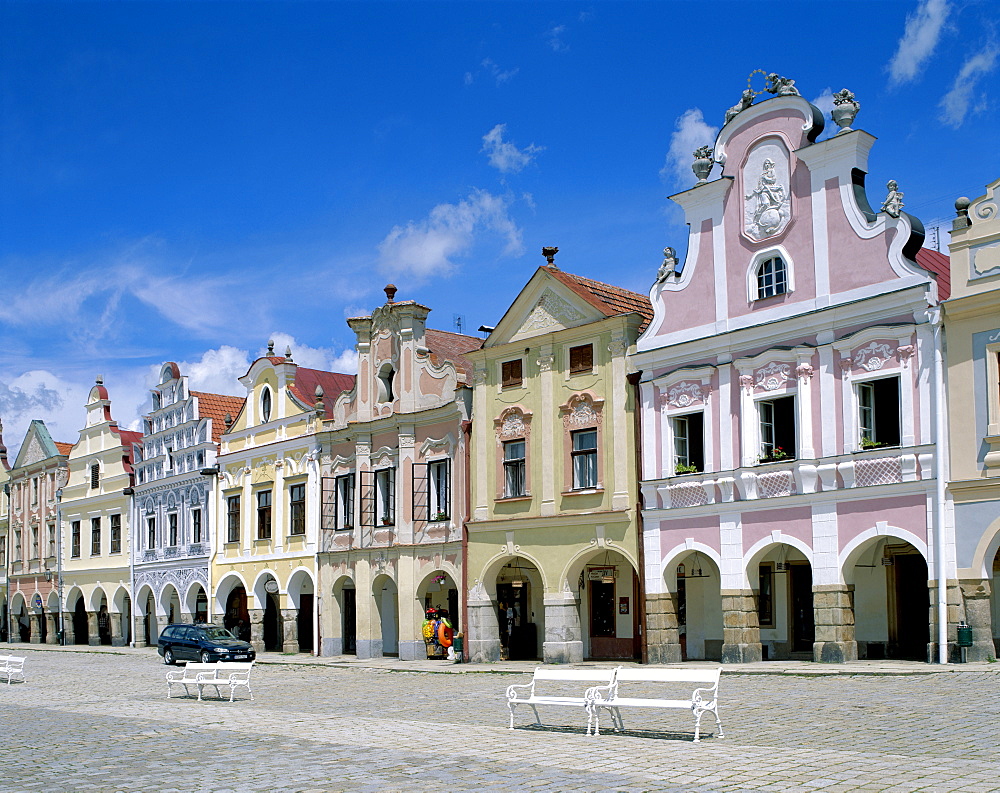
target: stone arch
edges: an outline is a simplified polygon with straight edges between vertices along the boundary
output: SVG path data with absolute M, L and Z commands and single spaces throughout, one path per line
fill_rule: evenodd
M 379 653 L 374 652 L 376 646 L 372 647 L 372 655 L 395 656 L 399 654 L 398 584 L 389 572 L 381 572 L 374 577 L 372 583 L 372 595 L 374 606 L 372 610 L 372 643 L 378 642 Z
M 647 608 L 650 616 L 648 630 L 647 647 L 650 663 L 672 663 L 684 660 L 721 660 L 724 631 L 721 572 L 722 566 L 721 556 L 717 550 L 701 542 L 685 542 L 672 547 L 663 557 L 660 585 L 665 592 L 647 597 Z
M 973 577 L 993 579 L 993 562 L 1000 550 L 1000 516 L 987 527 L 981 536 L 973 555 L 972 562 L 970 566 L 973 572 Z
M 329 614 L 332 636 L 323 640 L 324 644 L 323 655 L 339 655 L 348 654 L 353 655 L 357 653 L 357 590 L 352 569 L 336 577 L 325 604 L 325 611 Z
M 167 624 L 178 622 L 181 620 L 181 599 L 180 594 L 173 583 L 169 582 L 164 584 L 157 598 L 157 614 L 165 617 Z
M 289 575 L 287 587 L 287 602 L 292 608 L 284 616 L 284 651 L 288 652 L 293 641 L 297 652 L 313 652 L 317 649 L 318 632 L 318 623 L 316 611 L 316 582 L 312 571 L 305 567 L 300 566 Z
M 877 526 L 863 531 L 845 545 L 839 554 L 838 563 L 845 583 L 853 583 L 846 575 L 857 561 L 858 557 L 870 550 L 870 546 L 866 548 L 872 539 L 898 539 L 911 545 L 921 554 L 926 562 L 930 564 L 929 550 L 926 542 L 917 535 L 905 529 L 893 526 Z

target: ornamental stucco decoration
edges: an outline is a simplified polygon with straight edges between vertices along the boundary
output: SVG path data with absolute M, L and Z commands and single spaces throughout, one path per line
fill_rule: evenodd
M 573 427 L 589 427 L 602 424 L 602 411 L 594 405 L 589 396 L 585 395 L 574 395 L 562 409 L 564 413 L 563 420 L 564 429 L 569 429 Z
M 541 372 L 547 372 L 551 371 L 554 361 L 553 355 L 543 355 L 538 358 L 536 362 Z
M 783 386 L 787 381 L 791 379 L 790 370 L 790 365 L 776 362 L 772 362 L 766 366 L 756 370 L 756 386 L 769 391 L 775 390 Z
M 799 90 L 794 87 L 794 80 L 781 76 L 776 73 L 770 73 L 767 77 L 768 84 L 766 88 L 767 91 L 778 96 L 800 96 Z
M 814 374 L 814 368 L 811 364 L 803 363 L 796 366 L 796 374 L 801 380 L 805 381 L 811 378 Z
M 609 352 L 614 356 L 619 356 L 624 355 L 627 349 L 628 345 L 625 339 L 620 337 L 617 337 L 612 339 L 607 348 Z
M 541 296 L 533 309 L 521 327 L 520 332 L 540 330 L 558 325 L 566 325 L 583 319 L 584 315 L 565 300 L 548 288 Z
M 740 384 L 743 389 L 748 392 L 752 392 L 754 385 L 754 380 L 753 376 L 749 375 L 741 375 L 739 379 Z
M 498 442 L 515 438 L 528 437 L 530 433 L 530 416 L 526 417 L 518 408 L 507 408 L 494 423 Z
M 475 368 L 473 375 L 473 379 L 474 385 L 480 386 L 486 384 L 487 380 L 487 370 L 484 368 Z
M 668 390 L 666 397 L 666 403 L 671 406 L 677 408 L 683 408 L 698 402 L 703 401 L 704 397 L 701 384 L 691 381 L 685 381 L 674 386 Z
M 24 461 L 23 465 L 29 465 L 40 461 L 45 458 L 41 445 L 37 436 L 33 436 L 25 453 Z
M 846 373 L 844 374 L 850 373 L 853 367 L 853 363 L 850 358 L 844 358 L 839 361 L 839 366 L 842 372 Z
M 773 236 L 785 228 L 790 218 L 789 165 L 784 151 L 778 143 L 768 142 L 758 146 L 750 153 L 744 172 L 744 184 L 751 184 L 755 179 L 755 186 L 745 194 L 745 232 L 751 239 L 760 240 Z
M 738 114 L 752 105 L 755 93 L 752 89 L 748 88 L 743 91 L 739 102 L 726 111 L 724 125 L 733 120 Z
M 873 341 L 855 352 L 853 359 L 854 365 L 862 368 L 870 372 L 882 369 L 885 364 L 892 357 L 892 351 L 888 344 Z
M 910 359 L 915 355 L 916 349 L 914 345 L 903 345 L 896 348 L 897 356 L 905 368 L 908 364 Z

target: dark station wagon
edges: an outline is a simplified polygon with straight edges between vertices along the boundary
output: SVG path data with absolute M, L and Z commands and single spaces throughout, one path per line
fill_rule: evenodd
M 236 638 L 225 628 L 209 624 L 170 624 L 163 629 L 158 640 L 158 652 L 163 658 L 165 664 L 171 665 L 178 661 L 188 660 L 208 663 L 220 661 L 254 661 L 256 654 L 251 644 Z

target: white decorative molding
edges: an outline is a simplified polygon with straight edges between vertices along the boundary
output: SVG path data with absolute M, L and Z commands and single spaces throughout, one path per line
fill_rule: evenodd
M 768 391 L 772 391 L 782 387 L 791 379 L 790 368 L 790 364 L 776 362 L 772 362 L 765 366 L 755 371 L 755 385 Z
M 451 432 L 444 437 L 439 439 L 427 437 L 423 442 L 419 448 L 419 453 L 421 457 L 426 457 L 433 454 L 442 454 L 453 455 L 455 446 L 455 437 Z
M 867 345 L 855 351 L 853 358 L 854 365 L 870 372 L 880 370 L 892 358 L 892 351 L 888 344 L 872 341 Z
M 663 398 L 666 404 L 675 408 L 680 408 L 687 407 L 698 402 L 703 402 L 707 396 L 711 391 L 710 387 L 704 386 L 700 383 L 691 381 L 684 381 L 669 389 Z
M 565 404 L 560 407 L 564 429 L 569 429 L 573 427 L 587 427 L 602 424 L 602 414 L 603 400 L 596 399 L 588 393 L 573 395 Z
M 530 314 L 520 328 L 519 333 L 541 330 L 560 325 L 566 326 L 584 319 L 584 315 L 565 300 L 550 289 L 546 289 L 539 298 Z
M 759 241 L 772 237 L 784 230 L 790 220 L 791 212 L 789 170 L 788 157 L 783 147 L 775 141 L 768 141 L 755 147 L 749 154 L 743 173 L 744 195 L 744 231 L 752 240 Z
M 505 440 L 522 437 L 527 438 L 530 434 L 531 413 L 523 411 L 520 407 L 512 407 L 504 410 L 498 418 L 494 420 L 495 430 L 498 442 Z

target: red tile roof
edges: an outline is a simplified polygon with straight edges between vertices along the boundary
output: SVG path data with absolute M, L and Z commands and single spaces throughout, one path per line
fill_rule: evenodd
M 431 362 L 438 366 L 441 359 L 454 362 L 460 371 L 464 372 L 470 385 L 473 372 L 472 363 L 464 354 L 480 349 L 483 344 L 483 339 L 462 334 L 427 328 L 425 338 L 426 344 L 431 353 Z
M 917 264 L 929 271 L 934 275 L 937 282 L 939 300 L 946 300 L 950 295 L 951 288 L 950 275 L 950 261 L 949 257 L 937 251 L 926 248 L 920 248 L 915 256 Z
M 53 441 L 53 442 L 59 453 L 59 454 L 68 456 L 73 447 L 73 444 Z
M 333 405 L 337 397 L 343 392 L 353 389 L 355 384 L 355 376 L 312 369 L 299 366 L 296 370 L 295 382 L 289 385 L 289 389 L 299 402 L 312 408 L 316 403 L 315 389 L 317 385 L 322 386 L 325 418 L 332 418 Z M 285 359 L 277 359 L 283 362 Z
M 212 441 L 217 444 L 222 434 L 225 430 L 225 416 L 228 412 L 234 421 L 242 408 L 245 398 L 197 391 L 191 391 L 190 394 L 198 399 L 198 406 L 199 418 L 212 418 Z
M 653 317 L 653 308 L 647 296 L 636 293 L 611 285 L 567 273 L 552 267 L 543 266 L 538 269 L 545 271 L 552 277 L 564 284 L 578 295 L 607 316 L 614 316 L 630 313 L 638 313 L 642 318 L 640 332 L 645 329 Z

